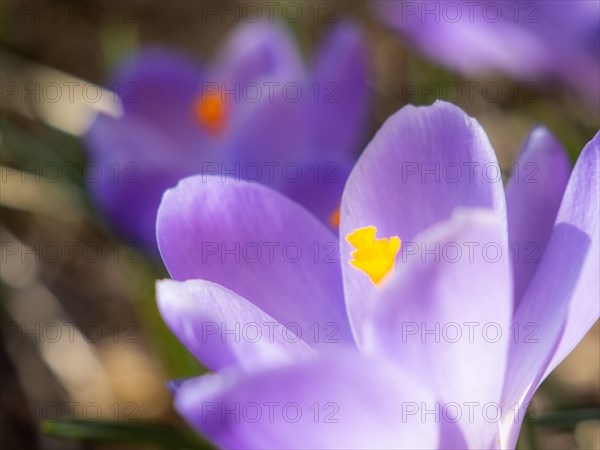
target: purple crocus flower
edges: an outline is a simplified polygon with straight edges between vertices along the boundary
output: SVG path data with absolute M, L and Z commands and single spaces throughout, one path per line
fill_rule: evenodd
M 360 32 L 353 24 L 345 22 L 338 25 L 326 38 L 308 68 L 303 62 L 298 48 L 285 30 L 274 24 L 264 23 L 246 24 L 235 30 L 211 67 L 201 68 L 185 57 L 167 50 L 147 50 L 129 61 L 116 71 L 110 86 L 121 95 L 124 114 L 119 120 L 102 114 L 98 117 L 87 136 L 92 163 L 98 164 L 104 176 L 93 179 L 91 187 L 99 203 L 120 232 L 150 249 L 156 246 L 154 224 L 162 193 L 186 175 L 209 173 L 268 184 L 304 205 L 325 223 L 335 219 L 344 183 L 354 162 L 368 118 L 369 94 L 366 82 L 367 63 L 366 52 Z
M 373 3 L 374 11 L 383 22 L 400 32 L 421 51 L 440 63 L 469 75 L 477 75 L 491 71 L 499 71 L 519 79 L 530 81 L 550 78 L 563 80 L 587 97 L 594 95 L 597 99 L 600 94 L 600 2 L 583 0 L 564 0 L 519 2 L 507 1 L 480 3 L 463 2 L 382 0 Z
M 359 159 L 346 184 L 342 200 L 340 238 L 300 205 L 264 186 L 206 176 L 189 177 L 165 193 L 158 213 L 157 234 L 161 255 L 173 279 L 157 283 L 158 306 L 167 325 L 199 360 L 216 373 L 187 381 L 176 390 L 175 407 L 190 424 L 223 448 L 514 448 L 525 408 L 542 380 L 567 356 L 598 318 L 600 312 L 599 259 L 600 133 L 584 148 L 572 173 L 564 150 L 544 127 L 532 130 L 505 190 L 495 154 L 482 127 L 457 107 L 439 101 L 430 107 L 406 106 L 387 120 Z

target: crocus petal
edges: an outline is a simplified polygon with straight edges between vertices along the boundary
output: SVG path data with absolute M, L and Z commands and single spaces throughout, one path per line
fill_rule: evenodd
M 384 0 L 373 2 L 376 14 L 385 23 L 399 31 L 427 55 L 449 67 L 470 75 L 479 75 L 496 69 L 513 76 L 528 80 L 532 77 L 545 78 L 562 78 L 588 97 L 597 98 L 600 93 L 600 67 L 598 63 L 600 52 L 597 37 L 600 21 L 600 5 L 596 2 L 581 0 L 534 1 L 519 5 L 508 2 L 498 2 L 490 9 L 479 4 L 465 5 L 440 3 L 432 0 L 419 2 L 399 2 Z
M 438 448 L 439 426 L 431 416 L 429 421 L 421 420 L 421 404 L 434 405 L 434 399 L 430 391 L 415 378 L 385 363 L 343 353 L 332 357 L 262 372 L 238 379 L 216 375 L 196 379 L 183 384 L 176 396 L 176 409 L 188 422 L 221 448 L 276 449 L 341 449 L 358 448 L 431 449 Z
M 304 206 L 323 223 L 332 228 L 337 230 L 339 225 L 338 218 L 339 208 L 345 183 L 352 169 L 352 163 L 337 162 L 320 157 L 316 157 L 311 161 L 304 161 L 302 165 L 297 164 L 289 165 L 289 173 L 293 174 L 294 167 L 303 174 L 296 179 L 289 178 L 279 183 L 278 188 L 283 194 Z
M 422 234 L 420 250 L 405 256 L 397 272 L 375 295 L 368 299 L 373 304 L 373 319 L 367 323 L 367 351 L 386 355 L 402 366 L 410 368 L 413 375 L 424 381 L 445 404 L 465 405 L 476 404 L 477 408 L 471 416 L 463 413 L 459 421 L 468 444 L 468 448 L 489 448 L 498 433 L 498 421 L 491 420 L 498 412 L 509 343 L 508 333 L 512 314 L 510 265 L 506 247 L 503 241 L 502 221 L 490 210 L 475 210 L 458 211 L 449 221 L 437 224 Z
M 340 234 L 344 289 L 351 325 L 359 344 L 361 321 L 365 317 L 366 303 L 376 288 L 366 275 L 349 264 L 353 247 L 344 239 L 348 234 L 361 227 L 376 226 L 378 237 L 398 236 L 404 242 L 412 241 L 417 234 L 435 223 L 449 218 L 457 206 L 493 208 L 505 221 L 505 199 L 500 170 L 493 150 L 485 133 L 479 124 L 458 108 L 445 102 L 439 102 L 427 107 L 406 106 L 386 121 L 360 158 L 349 178 L 342 198 Z
M 335 237 L 327 228 L 300 206 L 274 191 L 259 184 L 205 175 L 183 179 L 177 187 L 166 192 L 158 212 L 157 234 L 160 251 L 165 264 L 174 280 L 201 279 L 211 281 L 227 288 L 248 300 L 279 322 L 287 326 L 292 323 L 299 328 L 298 334 L 311 333 L 314 328 L 333 330 L 334 338 L 340 341 L 351 341 L 342 295 L 342 286 Z M 330 345 L 319 340 L 314 346 Z
M 572 224 L 589 236 L 589 250 L 570 303 L 565 329 L 558 348 L 551 361 L 546 371 L 545 376 L 557 366 L 575 347 L 599 317 L 600 313 L 600 289 L 598 273 L 600 273 L 600 251 L 599 247 L 600 235 L 600 209 L 599 205 L 600 181 L 599 169 L 600 161 L 600 134 L 596 134 L 594 138 L 584 149 L 569 182 L 572 186 L 569 193 L 565 197 L 556 224 L 565 223 Z M 554 263 L 559 263 L 558 258 Z
M 200 86 L 202 71 L 184 57 L 172 52 L 154 49 L 142 52 L 117 69 L 109 86 L 119 97 L 125 112 L 123 118 L 117 119 L 101 114 L 97 117 L 85 137 L 92 161 L 90 165 L 98 171 L 98 176 L 87 177 L 97 200 L 117 230 L 124 236 L 151 251 L 157 251 L 155 232 L 156 215 L 162 194 L 181 178 L 198 171 L 201 163 L 199 150 L 208 138 L 194 121 L 193 106 Z
M 263 82 L 299 81 L 296 79 L 304 73 L 304 67 L 298 49 L 290 33 L 280 25 L 262 21 L 255 23 L 249 23 L 236 27 L 220 51 L 216 61 L 215 68 L 210 78 L 216 81 L 225 82 L 227 89 L 231 90 L 235 87 L 228 84 L 239 83 L 242 89 L 250 83 L 257 83 L 264 89 Z
M 513 168 L 513 173 L 506 188 L 507 213 L 511 256 L 513 262 L 514 296 L 516 309 L 542 257 L 551 234 L 563 194 L 569 178 L 570 166 L 565 150 L 549 131 L 539 126 L 532 131 L 520 156 Z
M 192 60 L 171 50 L 151 49 L 137 54 L 116 70 L 109 87 L 119 94 L 126 115 L 132 114 L 149 121 L 154 127 L 158 127 L 168 131 L 172 139 L 176 141 L 181 140 L 188 142 L 202 139 L 202 129 L 195 123 L 194 106 L 201 88 L 203 72 Z
M 228 157 L 230 169 L 236 164 L 248 173 L 246 178 L 276 187 L 296 182 L 296 172 L 295 167 L 314 156 L 314 149 L 309 147 L 307 137 L 310 132 L 306 120 L 302 116 L 306 110 L 291 102 L 286 101 L 281 97 L 277 96 L 271 102 L 268 97 L 263 97 L 260 102 L 252 104 L 235 104 L 235 108 L 242 108 L 231 124 L 232 129 L 228 144 Z M 311 176 L 307 173 L 301 173 L 300 176 Z
M 509 402 L 517 402 L 524 408 L 535 390 L 552 369 L 565 358 L 597 320 L 600 313 L 600 287 L 598 274 L 600 270 L 599 228 L 599 205 L 600 177 L 599 173 L 600 133 L 583 150 L 571 175 L 559 210 L 554 228 L 542 260 L 515 315 L 514 322 L 520 333 L 513 338 L 504 396 Z M 510 429 L 515 442 L 518 427 L 508 423 L 505 432 Z
M 358 149 L 359 138 L 362 138 L 368 121 L 370 94 L 367 82 L 369 65 L 365 40 L 357 26 L 347 21 L 338 25 L 328 36 L 316 56 L 313 72 L 313 86 L 307 94 L 312 96 L 314 125 L 317 134 L 315 137 L 316 145 L 336 161 L 340 160 L 353 159 Z
M 173 158 L 172 147 L 169 139 L 162 134 L 160 130 L 149 126 L 148 122 L 129 116 L 117 119 L 106 116 L 99 116 L 86 136 L 91 156 L 90 170 L 86 177 L 89 189 L 93 190 L 95 199 L 118 231 L 123 235 L 147 249 L 157 251 L 155 227 L 157 213 L 161 198 L 165 190 L 176 184 L 179 179 L 193 173 L 193 164 L 189 161 L 184 165 L 181 158 Z
M 247 300 L 220 286 L 210 282 L 199 280 L 190 280 L 183 282 L 164 280 L 157 283 L 157 299 L 160 312 L 165 321 L 184 345 L 210 370 L 217 371 L 229 366 L 236 366 L 245 371 L 250 371 L 270 364 L 283 363 L 317 355 L 315 351 L 291 330 L 287 329 Z
M 398 30 L 423 52 L 438 61 L 468 74 L 479 74 L 486 71 L 500 69 L 515 75 L 529 75 L 545 67 L 549 62 L 544 43 L 533 33 L 510 20 L 486 21 L 479 10 L 472 19 L 462 10 L 460 20 L 454 21 L 436 19 L 436 10 L 439 18 L 441 5 L 432 1 L 425 1 L 415 6 L 415 11 L 399 2 L 379 1 L 374 4 L 378 15 L 385 23 Z M 504 9 L 498 13 L 504 16 L 511 12 Z M 522 64 L 529 55 L 528 64 Z M 430 11 L 429 16 L 424 11 Z
M 310 133 L 304 107 L 307 84 L 306 71 L 296 44 L 286 29 L 273 23 L 261 22 L 247 24 L 237 27 L 222 49 L 209 79 L 210 82 L 217 83 L 228 109 L 227 142 L 228 159 L 233 164 L 241 164 L 243 169 L 256 164 L 264 173 L 258 177 L 260 182 L 271 185 L 276 184 L 268 172 L 275 164 L 299 161 L 313 151 L 307 139 Z M 256 172 L 252 166 L 248 170 L 252 177 Z M 280 175 L 282 169 L 276 166 L 275 175 Z
M 231 173 L 236 170 L 251 181 L 257 181 L 280 192 L 304 206 L 324 223 L 328 225 L 328 219 L 340 204 L 343 188 L 352 167 L 352 161 L 330 154 L 321 147 L 315 145 L 311 139 L 314 134 L 311 121 L 306 120 L 306 116 L 312 114 L 303 104 L 286 101 L 279 92 L 272 103 L 267 97 L 253 105 L 235 105 L 235 107 L 243 106 L 243 110 L 232 125 L 233 130 L 228 144 L 229 148 L 227 167 Z

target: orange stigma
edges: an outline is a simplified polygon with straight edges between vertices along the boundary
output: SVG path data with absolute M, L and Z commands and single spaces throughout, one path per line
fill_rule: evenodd
M 328 219 L 329 224 L 335 229 L 339 228 L 341 215 L 340 210 L 340 206 L 338 206 L 330 215 Z
M 218 133 L 224 128 L 226 121 L 226 104 L 222 97 L 220 92 L 202 92 L 196 101 L 194 107 L 195 118 L 198 123 L 212 133 Z

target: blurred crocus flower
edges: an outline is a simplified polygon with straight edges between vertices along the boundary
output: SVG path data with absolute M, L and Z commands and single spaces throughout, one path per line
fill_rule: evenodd
M 115 74 L 110 85 L 121 97 L 124 114 L 120 119 L 100 115 L 86 135 L 92 163 L 97 165 L 102 176 L 89 177 L 91 187 L 99 203 L 120 233 L 151 249 L 156 248 L 155 229 L 156 214 L 162 193 L 183 177 L 200 173 L 215 174 L 267 184 L 304 205 L 324 222 L 335 222 L 344 183 L 356 158 L 367 123 L 369 104 L 366 52 L 361 34 L 352 23 L 341 23 L 328 34 L 308 67 L 303 63 L 299 50 L 287 32 L 275 24 L 261 23 L 243 25 L 236 29 L 210 67 L 204 69 L 182 56 L 168 50 L 147 50 L 124 64 Z
M 584 0 L 529 1 L 525 2 L 504 1 L 484 3 L 432 1 L 404 1 L 382 0 L 373 3 L 375 13 L 385 23 L 400 32 L 421 51 L 440 63 L 469 75 L 480 75 L 485 72 L 499 71 L 516 78 L 531 81 L 554 79 L 564 81 L 587 98 L 591 96 L 597 99 L 600 95 L 600 2 Z
M 599 187 L 600 133 L 584 148 L 572 173 L 562 146 L 542 127 L 532 131 L 505 190 L 494 152 L 482 127 L 455 106 L 442 102 L 426 107 L 407 106 L 388 119 L 361 156 L 347 182 L 342 199 L 340 238 L 301 206 L 269 188 L 255 184 L 224 182 L 217 177 L 190 177 L 165 193 L 158 215 L 157 234 L 161 255 L 173 279 L 157 282 L 158 305 L 165 322 L 196 357 L 216 373 L 187 381 L 176 390 L 176 409 L 193 426 L 223 448 L 514 448 L 526 405 L 541 382 L 576 345 L 599 317 Z

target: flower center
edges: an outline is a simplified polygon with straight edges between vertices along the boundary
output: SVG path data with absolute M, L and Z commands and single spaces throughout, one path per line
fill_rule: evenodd
M 195 118 L 199 124 L 212 133 L 218 133 L 223 129 L 226 121 L 226 103 L 222 98 L 220 92 L 203 92 L 198 97 L 194 106 L 194 110 Z
M 374 226 L 366 226 L 368 227 L 358 228 L 346 236 L 346 240 L 357 249 L 351 253 L 353 259 L 349 261 L 351 265 L 367 274 L 373 283 L 377 286 L 385 276 L 393 270 L 396 256 L 400 248 L 401 242 L 398 236 L 392 236 L 389 238 L 376 239 L 377 228 Z

